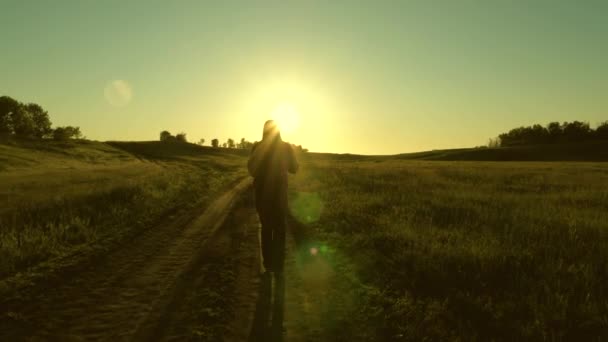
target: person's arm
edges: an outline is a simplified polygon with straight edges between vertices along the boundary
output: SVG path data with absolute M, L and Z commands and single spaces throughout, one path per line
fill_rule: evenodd
M 296 158 L 294 150 L 290 143 L 285 145 L 287 145 L 288 165 L 288 172 L 294 174 L 298 171 L 299 167 L 299 165 Z

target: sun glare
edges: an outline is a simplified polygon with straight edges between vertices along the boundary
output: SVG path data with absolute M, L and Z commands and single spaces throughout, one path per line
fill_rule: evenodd
M 272 119 L 276 121 L 281 131 L 288 133 L 295 131 L 298 127 L 299 123 L 299 113 L 293 105 L 289 103 L 281 103 L 276 106 L 271 115 Z

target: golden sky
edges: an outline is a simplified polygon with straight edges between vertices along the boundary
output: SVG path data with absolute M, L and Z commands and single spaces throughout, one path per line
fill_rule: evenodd
M 99 140 L 156 140 L 160 131 L 185 132 L 190 141 L 233 138 L 259 141 L 265 119 L 283 115 L 291 126 L 283 134 L 285 139 L 315 151 L 383 154 L 482 145 L 500 133 L 517 126 L 554 121 L 584 120 L 593 125 L 608 118 L 608 43 L 608 1 L 403 1 L 293 2 L 253 1 L 212 3 L 203 1 L 58 1 L 6 1 L 0 13 L 0 39 L 3 43 L 0 61 L 0 95 L 8 95 L 25 102 L 36 102 L 48 110 L 55 125 L 78 125 L 88 138 Z

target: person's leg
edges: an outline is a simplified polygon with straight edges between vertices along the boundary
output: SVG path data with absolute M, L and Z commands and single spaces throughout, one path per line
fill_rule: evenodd
M 275 271 L 282 272 L 284 264 L 285 254 L 286 223 L 285 216 L 281 213 L 275 213 L 274 221 L 273 242 L 273 248 L 274 252 L 273 255 Z
M 272 259 L 273 233 L 272 220 L 267 213 L 263 210 L 259 210 L 258 213 L 261 225 L 261 244 L 263 264 L 267 271 L 272 269 Z

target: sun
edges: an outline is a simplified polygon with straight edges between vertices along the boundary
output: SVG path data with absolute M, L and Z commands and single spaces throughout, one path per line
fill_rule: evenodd
M 295 106 L 290 103 L 286 102 L 282 102 L 277 105 L 273 110 L 271 115 L 272 119 L 276 121 L 282 133 L 283 132 L 290 133 L 295 131 L 299 125 L 300 117 L 298 112 Z

